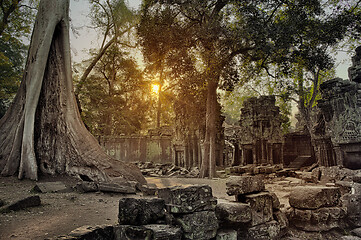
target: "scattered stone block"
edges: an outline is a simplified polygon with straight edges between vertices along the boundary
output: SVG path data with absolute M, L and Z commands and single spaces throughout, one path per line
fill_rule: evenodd
M 214 210 L 217 204 L 217 200 L 213 196 L 211 187 L 207 185 L 199 185 L 197 186 L 183 187 L 179 187 L 163 188 L 158 190 L 158 197 L 163 199 L 167 205 L 167 210 L 171 213 L 190 213 L 198 211 L 203 211 Z
M 352 178 L 353 181 L 359 183 L 361 183 L 361 172 L 359 172 L 355 174 Z
M 272 192 L 270 192 L 270 194 L 272 198 L 272 208 L 275 210 L 279 210 L 281 205 L 279 200 L 276 194 Z
M 281 232 L 279 223 L 273 220 L 266 223 L 261 224 L 239 232 L 239 239 L 251 239 L 264 240 L 268 240 L 279 239 L 280 233 Z
M 355 228 L 357 229 L 354 229 L 350 232 L 355 236 L 361 237 L 361 228 Z
M 117 226 L 114 226 L 114 240 L 151 240 L 153 236 L 153 231 L 150 229 L 148 229 L 143 226 L 120 225 L 119 225 L 115 225 Z
M 351 226 L 356 227 L 361 227 L 361 194 L 345 194 L 343 198 L 343 204 L 347 209 L 347 218 Z
M 289 224 L 288 218 L 287 218 L 286 214 L 281 211 L 274 211 L 273 214 L 274 220 L 278 222 L 281 230 L 288 228 Z
M 83 226 L 76 229 L 69 233 L 69 237 L 73 237 L 69 239 L 77 239 L 86 240 L 95 239 L 99 240 L 114 239 L 114 235 L 113 226 L 107 225 L 99 225 L 97 226 Z
M 221 225 L 222 226 L 232 226 L 247 223 L 251 221 L 252 217 L 251 208 L 249 204 L 242 203 L 236 202 L 225 202 L 223 203 L 218 203 L 216 207 L 215 211 L 217 218 Z
M 227 194 L 231 196 L 236 195 L 234 196 L 252 193 L 259 192 L 263 191 L 265 188 L 264 182 L 262 177 L 256 176 L 232 176 L 227 180 L 226 184 L 227 190 Z
M 246 203 L 250 205 L 252 216 L 251 225 L 253 226 L 261 224 L 272 220 L 273 218 L 273 209 L 272 205 L 273 201 L 272 196 L 267 192 L 262 192 L 260 193 L 252 194 L 241 196 L 243 195 L 237 195 L 239 196 L 238 201 Z
M 144 225 L 145 228 L 151 230 L 153 234 L 153 236 L 152 240 L 181 240 L 182 238 L 182 232 L 180 228 L 171 226 L 169 225 L 157 225 L 154 224 L 150 225 Z
M 39 182 L 34 186 L 33 190 L 40 193 L 64 193 L 73 191 L 71 189 L 71 188 L 66 186 L 63 182 Z
M 157 186 L 154 184 L 149 184 L 145 185 L 140 185 L 136 187 L 142 192 L 144 196 L 152 196 L 156 195 L 156 194 L 158 190 Z
M 98 190 L 104 192 L 122 193 L 129 194 L 135 194 L 136 192 L 136 188 L 129 183 L 120 184 L 116 183 L 108 183 L 102 182 L 97 184 L 98 186 Z
M 220 230 L 217 232 L 216 239 L 217 240 L 237 240 L 237 235 L 238 235 L 236 230 Z
M 0 212 L 3 212 L 16 211 L 32 207 L 40 206 L 41 205 L 41 201 L 39 196 L 36 195 L 34 196 L 27 197 L 11 203 L 0 208 Z
M 177 217 L 176 216 L 176 221 L 181 228 L 183 232 L 183 238 L 193 240 L 205 240 L 213 238 L 216 236 L 217 230 L 219 225 L 215 213 L 212 211 L 203 211 L 199 212 L 195 212 L 190 214 L 183 214 Z
M 128 225 L 143 225 L 156 223 L 160 220 L 164 218 L 165 210 L 165 205 L 164 200 L 155 198 L 153 199 L 143 199 L 127 198 L 123 198 L 119 200 L 119 211 L 118 218 L 119 224 Z
M 96 183 L 94 182 L 82 181 L 84 182 L 78 183 L 75 187 L 75 188 L 77 191 L 85 193 L 90 192 L 96 192 L 98 191 L 98 187 Z
M 343 236 L 339 239 L 342 240 L 361 240 L 361 238 L 356 236 Z
M 291 206 L 299 209 L 316 209 L 322 207 L 327 207 L 338 206 L 340 199 L 340 189 L 337 187 L 310 186 L 309 186 L 303 187 L 298 187 L 294 189 L 291 193 L 289 198 L 289 202 Z
M 346 216 L 346 209 L 341 207 L 324 207 L 326 208 L 321 208 L 314 210 L 307 210 L 295 209 L 290 216 L 290 221 L 295 227 L 304 231 L 311 232 L 323 232 L 328 231 L 335 228 L 341 228 L 345 226 L 344 220 Z

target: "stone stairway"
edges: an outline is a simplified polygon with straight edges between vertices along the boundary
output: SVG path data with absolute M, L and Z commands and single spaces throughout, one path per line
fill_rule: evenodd
M 312 163 L 311 160 L 313 159 L 311 159 L 312 157 L 308 155 L 304 155 L 306 156 L 298 156 L 294 161 L 290 162 L 290 164 L 286 167 L 289 168 L 296 169 L 300 169 L 300 168 L 308 165 Z

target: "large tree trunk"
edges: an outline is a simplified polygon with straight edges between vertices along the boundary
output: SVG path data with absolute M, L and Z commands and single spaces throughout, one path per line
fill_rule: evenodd
M 207 178 L 205 177 L 211 178 L 215 177 L 216 169 L 215 170 L 216 162 L 216 134 L 217 128 L 216 130 L 217 102 L 217 93 L 218 81 L 208 81 L 207 92 L 206 115 L 206 132 L 204 144 L 204 155 L 201 166 L 200 175 L 201 178 Z
M 56 174 L 85 175 L 95 181 L 108 181 L 112 178 L 118 177 L 145 183 L 145 180 L 137 167 L 112 159 L 106 155 L 95 139 L 86 129 L 80 118 L 74 94 L 71 73 L 71 67 L 69 33 L 69 18 L 68 13 L 69 1 L 63 0 L 41 0 L 36 21 L 34 28 L 23 80 L 14 102 L 0 121 L 0 173 L 5 176 L 17 174 L 20 179 L 24 177 L 37 180 L 39 172 L 49 174 Z

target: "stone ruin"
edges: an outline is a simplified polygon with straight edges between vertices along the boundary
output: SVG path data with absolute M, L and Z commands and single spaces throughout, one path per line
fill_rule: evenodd
M 320 87 L 322 98 L 318 103 L 319 113 L 317 119 L 317 124 L 315 128 L 316 151 L 317 158 L 320 166 L 332 166 L 337 165 L 344 166 L 351 169 L 361 169 L 361 46 L 356 49 L 356 54 L 352 59 L 352 65 L 349 69 L 349 80 L 343 80 L 339 78 L 334 79 L 324 82 Z
M 285 207 L 279 200 L 275 193 L 266 190 L 264 179 L 259 176 L 234 176 L 229 178 L 226 183 L 226 191 L 229 196 L 235 196 L 234 201 L 213 198 L 211 186 L 203 185 L 196 185 L 185 187 L 178 186 L 158 189 L 151 194 L 143 198 L 123 197 L 119 199 L 118 223 L 114 225 L 86 226 L 80 227 L 67 235 L 53 238 L 60 240 L 83 240 L 87 239 L 108 240 L 211 240 L 269 240 L 282 239 L 286 240 L 295 239 L 331 239 L 330 236 L 336 239 L 361 239 L 361 171 L 342 172 L 340 169 L 324 170 L 323 177 L 335 174 L 349 174 L 345 177 L 333 177 L 334 182 L 311 184 L 294 188 L 289 195 L 289 207 Z M 344 236 L 348 233 L 354 236 Z M 341 181 L 336 179 L 345 179 Z
M 279 107 L 275 106 L 275 96 L 262 96 L 258 98 L 254 97 L 248 99 L 244 102 L 244 106 L 241 110 L 240 128 L 238 136 L 239 136 L 239 147 L 241 151 L 241 165 L 251 164 L 255 164 L 259 165 L 264 164 L 278 164 L 283 162 L 282 144 L 283 140 L 281 129 L 281 122 L 279 112 Z

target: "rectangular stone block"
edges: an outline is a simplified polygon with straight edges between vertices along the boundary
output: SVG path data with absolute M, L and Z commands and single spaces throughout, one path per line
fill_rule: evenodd
M 235 230 L 220 230 L 217 232 L 216 239 L 217 240 L 237 240 L 237 231 Z
M 190 213 L 199 211 L 203 211 L 214 210 L 217 204 L 217 200 L 213 196 L 211 187 L 207 185 L 199 185 L 197 186 L 183 187 L 179 187 L 163 188 L 158 190 L 158 197 L 163 199 L 167 206 L 167 210 L 171 213 Z
M 303 187 L 298 187 L 293 190 L 290 195 L 289 200 L 290 205 L 295 208 L 302 209 L 316 209 L 322 207 L 330 207 L 337 206 L 340 201 L 340 189 L 337 187 L 310 186 L 309 186 L 301 186 Z
M 250 205 L 245 203 L 235 202 L 225 202 L 221 203 L 218 203 L 215 210 L 216 215 L 219 222 L 221 226 L 233 226 L 242 225 L 251 221 L 252 217 L 252 214 Z
M 155 198 L 151 199 L 143 199 L 127 198 L 123 198 L 119 200 L 119 209 L 118 220 L 119 224 L 128 225 L 139 225 L 152 224 L 164 218 L 165 214 L 165 205 L 164 200 Z
M 253 226 L 261 224 L 272 220 L 273 218 L 273 199 L 269 192 L 262 192 L 260 193 L 245 195 L 238 195 L 242 197 L 237 199 L 239 200 L 238 201 L 246 203 L 250 205 L 252 216 L 251 225 Z
M 231 196 L 236 195 L 234 196 L 252 193 L 264 191 L 265 187 L 264 182 L 262 177 L 256 176 L 234 176 L 232 177 L 231 177 L 227 180 L 226 185 L 227 194 Z
M 183 232 L 183 238 L 191 240 L 206 240 L 211 239 L 215 237 L 219 226 L 218 221 L 214 212 L 215 211 L 203 211 L 187 214 L 183 214 L 176 217 L 176 222 L 181 228 Z
M 152 231 L 153 235 L 152 240 L 181 240 L 182 238 L 182 232 L 180 228 L 171 226 L 169 225 L 165 225 L 153 224 L 151 225 L 144 225 L 143 227 Z
M 272 240 L 279 239 L 281 231 L 279 224 L 279 223 L 273 220 L 247 229 L 239 232 L 238 235 L 238 239 L 248 239 L 267 240 Z

